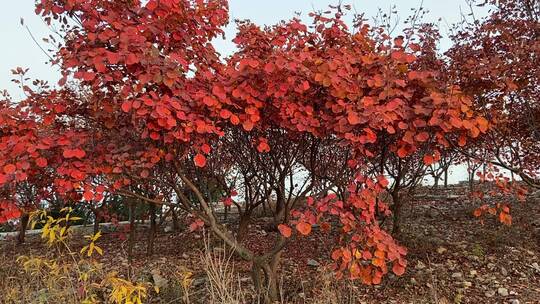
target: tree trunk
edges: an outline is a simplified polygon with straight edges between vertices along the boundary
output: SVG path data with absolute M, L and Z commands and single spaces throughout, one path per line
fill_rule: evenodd
M 236 237 L 239 242 L 240 242 L 245 238 L 248 232 L 248 229 L 251 217 L 251 210 L 247 210 L 240 216 L 239 223 Z
M 268 215 L 267 204 L 267 200 L 263 200 L 262 204 L 263 212 L 262 217 L 266 217 L 267 213 Z
M 25 236 L 27 228 L 29 221 L 29 214 L 25 213 L 21 216 L 20 221 L 19 233 L 17 239 L 17 244 L 23 244 L 25 241 Z
M 444 171 L 444 187 L 445 189 L 448 188 L 448 172 L 449 168 L 447 167 Z
M 154 244 L 157 227 L 156 220 L 156 205 L 154 204 L 149 204 L 149 209 L 150 217 L 149 222 L 150 220 L 150 227 L 148 237 L 147 252 L 147 256 L 152 256 L 154 251 Z
M 99 231 L 99 218 L 97 210 L 92 210 L 92 211 L 94 215 L 93 232 L 94 235 L 98 233 Z
M 393 205 L 392 207 L 393 219 L 392 234 L 394 237 L 398 237 L 401 233 L 401 217 L 402 203 L 402 199 L 399 195 L 399 192 L 395 191 L 392 194 Z
M 472 173 L 469 173 L 469 181 L 468 179 L 469 185 L 469 190 L 471 194 L 474 190 L 474 172 L 470 172 Z
M 135 220 L 136 218 L 134 212 L 135 207 L 135 203 L 131 202 L 130 204 L 129 202 L 129 226 L 128 247 L 128 262 L 131 266 L 133 257 L 133 252 L 135 237 L 135 233 L 136 225 Z
M 230 206 L 225 206 L 224 209 L 224 221 L 227 221 L 228 220 L 228 216 L 230 208 Z
M 179 229 L 179 220 L 178 215 L 176 211 L 173 206 L 172 213 L 172 219 L 173 229 L 174 231 L 178 231 Z
M 279 300 L 280 293 L 277 272 L 281 255 L 281 251 L 275 255 L 268 261 L 264 261 L 259 258 L 255 258 L 253 262 L 251 273 L 255 288 L 260 297 L 264 298 L 264 303 L 270 304 L 275 302 Z
M 434 187 L 432 188 L 437 189 L 439 185 L 439 182 L 440 176 L 436 175 L 434 177 Z

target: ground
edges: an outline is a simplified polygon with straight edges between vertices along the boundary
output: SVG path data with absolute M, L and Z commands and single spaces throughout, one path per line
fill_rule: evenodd
M 540 226 L 540 201 L 533 199 L 512 205 L 513 225 L 505 226 L 491 218 L 486 218 L 482 223 L 472 215 L 474 207 L 465 196 L 463 189 L 454 187 L 449 190 L 422 190 L 414 202 L 405 208 L 403 232 L 399 239 L 408 249 L 409 266 L 402 277 L 388 275 L 379 286 L 369 286 L 343 281 L 336 283 L 325 265 L 330 262 L 329 255 L 333 236 L 316 231 L 308 237 L 297 238 L 288 248 L 281 266 L 282 293 L 286 303 L 521 303 L 540 303 Z M 181 292 L 175 291 L 172 283 L 181 273 L 194 272 L 190 295 L 191 303 L 208 303 L 207 285 L 208 279 L 200 258 L 204 255 L 203 234 L 185 232 L 160 233 L 156 240 L 156 253 L 151 259 L 145 256 L 144 231 L 138 234 L 132 271 L 134 276 L 152 281 L 161 280 L 164 287 L 160 293 L 151 295 L 149 301 L 155 303 L 180 303 Z M 112 234 L 107 234 L 97 243 L 106 251 L 101 260 L 107 268 L 116 269 L 123 274 L 129 269 L 125 255 L 126 242 Z M 46 246 L 37 238 L 30 238 L 25 246 L 17 246 L 9 242 L 3 242 L 1 257 L 3 267 L 17 268 L 15 257 L 21 255 L 36 255 L 46 250 Z M 252 248 L 264 248 L 276 233 L 262 230 L 265 224 L 261 220 L 252 224 L 248 246 Z M 249 265 L 233 256 L 231 262 L 238 277 L 238 286 L 250 291 Z M 227 254 L 218 241 L 211 241 L 212 251 Z M 71 245 L 75 250 L 84 244 L 82 240 Z

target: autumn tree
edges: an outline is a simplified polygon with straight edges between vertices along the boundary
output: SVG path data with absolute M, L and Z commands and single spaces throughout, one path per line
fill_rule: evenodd
M 359 20 L 354 34 L 350 32 L 339 10 L 326 14 L 313 14 L 314 22 L 310 29 L 297 19 L 264 29 L 250 23 L 240 23 L 240 34 L 234 39 L 240 50 L 229 59 L 228 75 L 231 83 L 224 90 L 239 103 L 243 103 L 247 113 L 261 122 L 242 126 L 246 131 L 257 130 L 270 122 L 278 124 L 287 134 L 307 133 L 318 139 L 336 139 L 351 148 L 350 164 L 356 171 L 349 183 L 348 193 L 343 201 L 334 196 L 309 199 L 307 211 L 293 211 L 293 223 L 301 234 L 309 234 L 312 225 L 329 215 L 339 217 L 348 241 L 334 256 L 338 270 L 352 270 L 352 277 L 361 277 L 367 283 L 377 283 L 387 271 L 386 258 L 393 262 L 396 273 L 400 273 L 405 263 L 402 259 L 404 253 L 391 237 L 379 228 L 375 216 L 376 198 L 389 183 L 378 171 L 367 177 L 366 161 L 376 156 L 381 139 L 389 138 L 384 145 L 391 154 L 404 158 L 415 153 L 428 142 L 433 143 L 426 149 L 423 160 L 430 164 L 438 159 L 437 147 L 450 147 L 449 140 L 465 140 L 469 137 L 475 137 L 487 130 L 487 120 L 474 116 L 470 108 L 471 101 L 455 87 L 448 87 L 446 82 L 438 81 L 437 71 L 430 71 L 426 66 L 413 64 L 422 52 L 422 44 L 405 45 L 403 37 L 392 39 L 385 34 L 375 35 L 380 29 L 373 29 Z M 379 259 L 372 266 L 364 267 L 360 260 L 371 260 L 378 244 L 381 249 L 377 254 Z M 285 223 L 278 228 L 286 237 L 290 236 L 292 230 Z M 365 254 L 354 254 L 361 247 Z M 387 210 L 383 203 L 378 208 Z
M 539 188 L 538 175 L 540 149 L 539 142 L 540 107 L 538 103 L 539 73 L 537 62 L 539 54 L 538 41 L 540 33 L 539 25 L 540 11 L 539 2 L 532 0 L 522 0 L 518 1 L 477 1 L 472 3 L 489 7 L 489 14 L 486 18 L 474 19 L 474 11 L 470 20 L 466 20 L 457 27 L 453 35 L 454 46 L 446 53 L 451 60 L 450 69 L 459 84 L 466 93 L 474 97 L 474 107 L 493 122 L 493 126 L 478 148 L 485 151 L 487 161 L 512 172 L 532 187 Z M 482 157 L 485 153 L 479 153 Z M 476 155 L 470 155 L 473 159 Z

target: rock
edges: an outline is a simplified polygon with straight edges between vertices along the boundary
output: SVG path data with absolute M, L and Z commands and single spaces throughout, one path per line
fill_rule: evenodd
M 185 253 L 183 253 L 182 256 L 183 259 L 189 259 L 189 255 Z
M 438 247 L 437 249 L 437 253 L 442 254 L 447 251 L 447 249 L 443 247 Z
M 535 262 L 531 264 L 531 266 L 535 271 L 540 272 L 540 265 L 536 262 Z
M 475 255 L 469 255 L 468 258 L 473 261 L 478 262 L 480 261 L 480 257 Z
M 507 268 L 501 267 L 501 274 L 506 277 L 508 275 L 508 271 L 505 269 Z
M 205 283 L 206 285 L 207 279 L 203 277 L 202 278 L 198 278 L 193 280 L 192 285 L 192 286 L 196 287 L 199 286 L 203 286 Z
M 418 261 L 415 267 L 416 269 L 421 270 L 426 268 L 426 266 L 422 261 Z
M 496 293 L 494 290 L 490 290 L 485 292 L 485 296 L 489 298 L 493 297 Z
M 313 259 L 308 259 L 307 261 L 307 265 L 312 267 L 316 267 L 320 266 L 320 263 L 317 261 Z
M 156 269 L 151 272 L 153 281 L 154 282 L 154 286 L 159 287 L 157 288 L 162 289 L 165 288 L 168 284 L 168 280 L 161 275 L 159 271 L 159 270 Z
M 174 227 L 170 226 L 166 226 L 164 229 L 165 234 L 166 233 L 169 233 L 174 231 Z
M 415 278 L 411 278 L 410 281 L 411 284 L 413 285 L 417 285 L 417 282 Z
M 426 212 L 426 216 L 430 218 L 437 218 L 440 214 L 440 213 L 437 209 L 433 208 L 429 208 Z
M 459 278 L 462 278 L 463 276 L 464 275 L 460 272 L 455 272 L 457 273 L 454 273 L 450 276 L 453 278 L 457 278 L 455 279 Z
M 500 287 L 499 289 L 498 287 L 497 293 L 501 296 L 505 297 L 509 295 L 509 293 L 507 289 L 502 287 Z
M 214 253 L 218 253 L 217 254 L 221 253 L 225 253 L 225 249 L 220 247 L 214 247 L 213 249 Z
M 468 288 L 472 286 L 472 282 L 464 281 L 463 283 L 463 287 L 466 288 Z
M 478 274 L 476 270 L 470 270 L 469 274 L 471 275 L 469 276 L 476 276 Z
M 520 304 L 520 301 L 517 299 L 512 299 L 508 302 L 511 304 Z

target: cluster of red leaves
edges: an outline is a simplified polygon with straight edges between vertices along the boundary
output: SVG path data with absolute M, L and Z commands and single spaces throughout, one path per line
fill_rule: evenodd
M 3 201 L 1 202 L 0 203 L 0 223 L 3 223 L 11 219 L 20 217 L 21 213 L 19 207 L 9 201 Z
M 0 185 L 10 185 L 10 193 L 5 193 L 4 197 L 12 197 L 18 183 L 26 182 L 36 176 L 48 176 L 43 186 L 49 186 L 62 195 L 77 194 L 87 200 L 101 199 L 102 189 L 95 189 L 92 179 L 98 176 L 118 176 L 107 183 L 113 190 L 129 185 L 131 181 L 120 174 L 135 173 L 147 178 L 150 168 L 165 158 L 171 159 L 195 152 L 194 163 L 201 168 L 206 164 L 204 154 L 211 153 L 207 143 L 213 135 L 221 135 L 217 123 L 222 106 L 209 102 L 212 74 L 220 68 L 218 58 L 209 41 L 222 33 L 222 27 L 228 20 L 227 3 L 223 1 L 202 2 L 198 1 L 150 1 L 144 5 L 139 1 L 66 1 L 44 0 L 37 3 L 36 13 L 42 15 L 48 23 L 59 22 L 59 30 L 66 36 L 52 62 L 61 66 L 60 90 L 51 90 L 48 86 L 33 90 L 25 86 L 29 98 L 17 104 L 5 100 L 0 111 L 0 123 L 2 127 L 0 142 Z M 85 90 L 81 92 L 69 84 L 75 78 Z M 163 145 L 176 147 L 168 153 L 164 153 Z M 16 73 L 24 77 L 25 70 L 17 69 Z M 195 78 L 189 75 L 197 70 Z
M 335 262 L 334 267 L 340 277 L 347 273 L 351 279 L 361 279 L 364 284 L 379 284 L 382 278 L 388 271 L 388 264 L 392 265 L 392 271 L 397 275 L 403 275 L 407 263 L 405 259 L 406 251 L 404 247 L 398 245 L 390 235 L 379 227 L 376 218 L 376 211 L 383 213 L 389 213 L 387 205 L 379 199 L 380 195 L 388 185 L 388 181 L 383 176 L 379 176 L 376 182 L 362 176 L 358 176 L 348 189 L 349 195 L 346 200 L 339 200 L 334 193 L 316 201 L 310 197 L 308 201 L 308 209 L 292 212 L 294 219 L 291 223 L 296 223 L 296 230 L 303 235 L 308 235 L 311 231 L 313 225 L 317 224 L 324 231 L 329 231 L 335 219 L 339 223 L 341 234 L 341 245 L 332 252 L 332 258 Z M 292 229 L 285 225 L 280 225 L 279 230 L 286 237 L 291 237 Z
M 468 138 L 474 138 L 488 130 L 488 122 L 485 118 L 474 115 L 471 108 L 471 100 L 460 92 L 459 88 L 450 86 L 437 80 L 437 72 L 422 66 L 413 66 L 417 56 L 422 54 L 420 45 L 413 44 L 407 49 L 403 46 L 402 37 L 391 44 L 371 38 L 372 30 L 365 24 L 358 33 L 351 34 L 339 16 L 331 18 L 315 15 L 315 31 L 310 31 L 307 26 L 296 20 L 264 30 L 250 23 L 241 24 L 239 35 L 234 39 L 240 50 L 232 56 L 225 72 L 228 78 L 223 103 L 231 100 L 244 107 L 245 112 L 239 116 L 244 122 L 243 126 L 246 131 L 256 128 L 266 128 L 272 123 L 296 132 L 308 132 L 322 138 L 331 134 L 349 142 L 360 155 L 370 157 L 376 155 L 380 137 L 391 137 L 390 150 L 403 158 L 414 153 L 421 147 L 430 142 L 433 153 L 423 159 L 428 164 L 436 162 L 440 156 L 436 146 L 449 147 L 448 134 L 458 137 L 460 145 L 465 145 Z
M 488 214 L 496 217 L 502 223 L 506 225 L 511 225 L 512 221 L 512 217 L 510 213 L 510 205 L 508 201 L 517 198 L 518 201 L 524 202 L 527 194 L 527 189 L 518 183 L 511 183 L 509 178 L 504 175 L 497 167 L 490 165 L 487 172 L 477 172 L 480 182 L 486 189 L 481 189 L 471 194 L 471 198 L 483 201 L 486 196 L 489 196 L 492 201 L 488 204 L 483 204 L 473 211 L 474 216 L 483 220 L 483 216 Z

